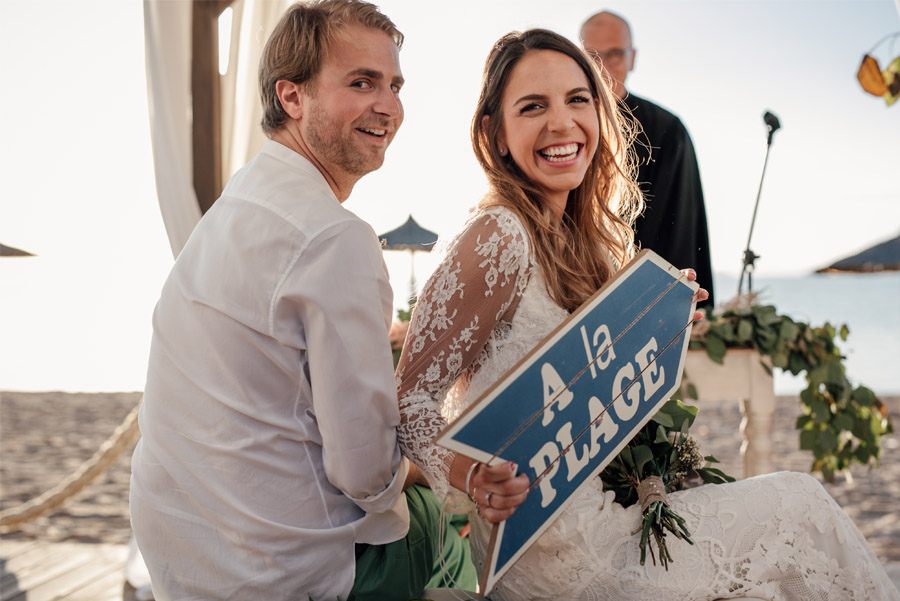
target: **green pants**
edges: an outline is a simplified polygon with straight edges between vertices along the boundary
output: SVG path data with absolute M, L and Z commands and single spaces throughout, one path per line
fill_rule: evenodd
M 404 539 L 385 545 L 368 545 L 362 548 L 356 562 L 356 579 L 348 601 L 406 601 L 420 597 L 426 588 L 454 587 L 475 591 L 477 579 L 468 540 L 459 537 L 459 530 L 465 523 L 465 516 L 444 517 L 444 538 L 440 557 L 435 553 L 441 522 L 440 507 L 431 490 L 420 486 L 414 486 L 406 490 L 410 519 L 409 532 Z

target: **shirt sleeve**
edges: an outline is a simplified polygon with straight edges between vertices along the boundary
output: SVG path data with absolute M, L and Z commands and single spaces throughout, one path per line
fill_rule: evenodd
M 447 394 L 458 378 L 473 375 L 483 358 L 486 344 L 495 328 L 510 320 L 527 285 L 530 269 L 527 236 L 517 218 L 505 209 L 496 209 L 477 215 L 451 245 L 443 261 L 427 282 L 417 301 L 396 373 L 401 419 L 398 435 L 401 451 L 421 468 L 438 498 L 445 499 L 449 492 L 449 472 L 455 454 L 435 444 L 435 438 L 446 425 Z
M 358 220 L 347 220 L 331 226 L 313 238 L 287 270 L 281 289 L 275 296 L 273 333 L 298 319 L 303 332 L 302 345 L 307 353 L 308 379 L 311 389 L 312 407 L 321 437 L 325 475 L 329 481 L 368 513 L 380 513 L 391 508 L 401 493 L 408 468 L 399 451 L 396 434 L 399 417 L 389 344 L 387 338 L 393 300 L 386 270 L 375 234 L 367 224 Z M 295 316 L 294 320 L 278 318 L 287 314 Z

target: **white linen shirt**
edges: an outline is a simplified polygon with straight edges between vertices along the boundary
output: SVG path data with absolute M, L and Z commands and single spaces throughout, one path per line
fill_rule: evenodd
M 392 295 L 378 241 L 371 227 L 341 206 L 319 171 L 302 156 L 269 139 L 259 155 L 233 177 L 220 198 L 200 222 L 173 267 L 157 305 L 144 402 L 140 415 L 141 436 L 132 463 L 131 510 L 135 536 L 150 572 L 156 599 L 213 599 L 322 600 L 348 597 L 355 577 L 354 543 L 384 544 L 402 538 L 408 530 L 408 513 L 402 487 L 409 467 L 395 441 L 399 415 L 388 340 Z

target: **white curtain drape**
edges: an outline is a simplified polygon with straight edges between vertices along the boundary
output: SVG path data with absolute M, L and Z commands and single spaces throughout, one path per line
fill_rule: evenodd
M 201 215 L 193 187 L 191 68 L 191 33 L 192 3 L 166 0 L 144 0 L 146 66 L 152 143 L 158 201 L 174 257 L 180 252 Z M 232 5 L 232 30 L 230 36 L 228 69 L 221 79 L 222 137 L 222 175 L 225 182 L 258 151 L 264 139 L 260 126 L 261 110 L 258 96 L 257 71 L 260 54 L 268 36 L 289 3 L 285 0 L 236 0 Z
M 291 2 L 287 0 L 238 0 L 233 4 L 235 8 L 234 23 L 240 26 L 233 29 L 229 75 L 233 79 L 225 81 L 222 93 L 223 135 L 223 152 L 222 157 L 223 181 L 227 181 L 233 174 L 258 152 L 265 138 L 260 125 L 262 114 L 258 89 L 258 68 L 261 52 L 271 32 Z M 225 97 L 232 99 L 231 107 L 226 107 Z
M 191 105 L 191 21 L 192 7 L 190 2 L 177 2 L 146 0 L 144 4 L 145 55 L 150 127 L 158 201 L 174 257 L 180 252 L 201 215 L 192 183 Z

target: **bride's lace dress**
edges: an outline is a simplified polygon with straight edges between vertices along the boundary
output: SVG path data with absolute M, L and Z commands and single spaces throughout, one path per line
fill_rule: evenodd
M 527 599 L 642 600 L 656 599 L 705 600 L 747 597 L 776 600 L 833 601 L 900 600 L 899 595 L 853 523 L 815 479 L 801 473 L 779 473 L 722 485 L 708 485 L 669 495 L 675 510 L 687 520 L 694 546 L 669 536 L 668 543 L 675 560 L 667 571 L 656 565 L 640 565 L 637 537 L 632 534 L 640 523 L 639 506 L 622 508 L 596 479 L 578 494 L 558 519 L 506 574 L 491 594 L 492 599 L 522 601 Z M 529 250 L 529 239 L 516 215 L 505 208 L 491 208 L 476 214 L 449 248 L 443 262 L 430 279 L 416 306 L 397 376 L 401 408 L 400 440 L 403 451 L 424 469 L 435 492 L 452 509 L 466 508 L 466 496 L 447 485 L 451 453 L 432 443 L 439 430 L 544 337 L 567 315 L 551 300 Z M 471 512 L 473 553 L 480 570 L 491 526 Z

